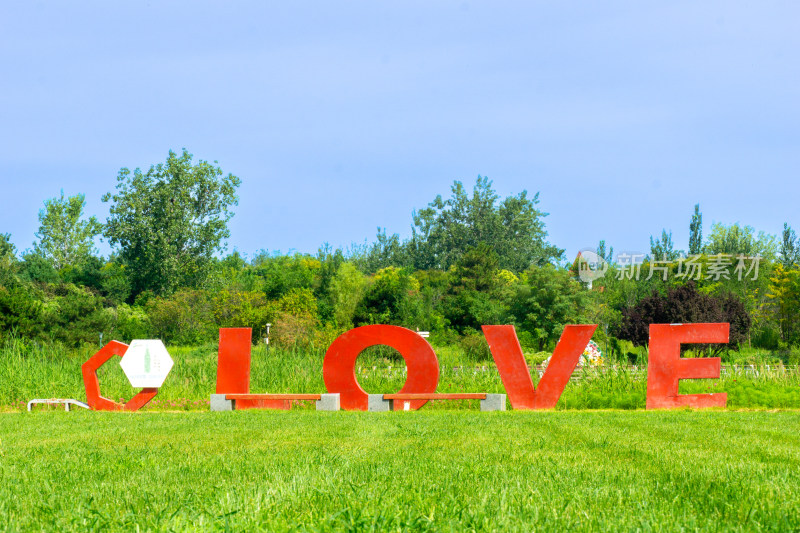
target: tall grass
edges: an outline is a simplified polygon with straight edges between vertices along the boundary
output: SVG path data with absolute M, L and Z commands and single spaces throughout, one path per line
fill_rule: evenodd
M 24 409 L 25 403 L 32 398 L 85 398 L 80 366 L 99 348 L 90 346 L 75 350 L 65 350 L 58 346 L 11 338 L 0 347 L 0 409 L 13 410 Z M 680 386 L 680 393 L 728 392 L 729 407 L 778 408 L 800 408 L 800 373 L 795 369 L 763 365 L 750 367 L 728 367 L 719 380 L 683 380 Z M 620 367 L 602 372 L 589 369 L 576 372 L 557 405 L 557 409 L 614 408 L 623 409 L 645 408 L 647 370 Z M 209 397 L 215 390 L 217 358 L 217 345 L 210 344 L 197 347 L 168 347 L 175 365 L 155 400 L 148 405 L 147 409 L 207 409 Z M 326 392 L 322 373 L 323 351 L 288 351 L 260 346 L 252 349 L 251 392 L 316 393 Z M 476 363 L 468 359 L 455 347 L 436 347 L 441 366 L 438 392 L 505 392 L 503 385 L 493 362 Z M 356 372 L 359 383 L 368 393 L 394 393 L 404 385 L 407 370 L 402 359 L 391 349 L 372 349 L 362 354 L 357 361 Z M 112 400 L 129 399 L 138 391 L 131 388 L 118 363 L 120 359 L 115 357 L 99 370 L 102 394 Z M 477 401 L 431 402 L 426 408 L 476 408 Z M 534 384 L 539 376 L 533 371 Z

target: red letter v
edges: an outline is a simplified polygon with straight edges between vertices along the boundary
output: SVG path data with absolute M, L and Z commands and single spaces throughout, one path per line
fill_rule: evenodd
M 517 409 L 543 409 L 554 408 L 591 337 L 598 325 L 566 325 L 553 353 L 550 362 L 538 385 L 538 390 L 535 389 L 513 325 L 500 325 L 498 326 L 482 326 L 482 328 L 509 398 L 512 408 Z

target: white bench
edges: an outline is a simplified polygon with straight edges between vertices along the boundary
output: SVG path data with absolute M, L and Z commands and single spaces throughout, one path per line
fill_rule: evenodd
M 89 405 L 74 399 L 61 399 L 53 398 L 51 399 L 34 399 L 30 400 L 27 404 L 27 411 L 32 411 L 32 407 L 36 404 L 55 405 L 63 404 L 65 407 L 65 411 L 70 412 L 70 405 L 74 405 L 86 409 L 91 409 Z

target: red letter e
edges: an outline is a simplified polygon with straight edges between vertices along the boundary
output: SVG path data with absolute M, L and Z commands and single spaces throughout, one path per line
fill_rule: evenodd
M 727 397 L 726 393 L 682 395 L 678 394 L 678 383 L 680 379 L 710 379 L 719 378 L 721 358 L 680 358 L 680 343 L 727 343 L 729 339 L 729 323 L 702 323 L 700 324 L 651 324 L 649 330 L 649 353 L 646 409 L 665 409 L 689 406 L 693 408 L 722 407 L 726 405 Z

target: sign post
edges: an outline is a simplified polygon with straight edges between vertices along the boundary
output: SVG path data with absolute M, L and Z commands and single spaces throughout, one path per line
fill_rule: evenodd
M 174 364 L 161 340 L 133 340 L 119 363 L 133 388 L 157 388 L 162 385 Z

